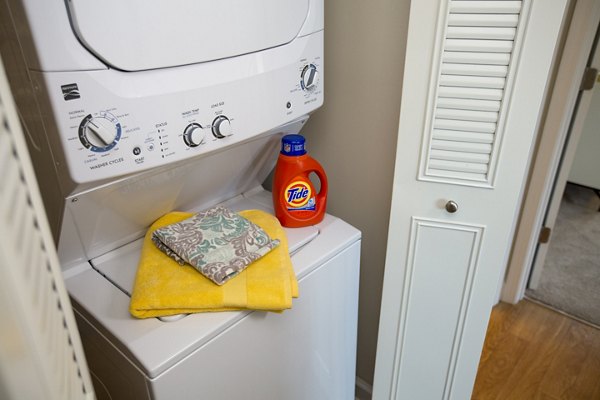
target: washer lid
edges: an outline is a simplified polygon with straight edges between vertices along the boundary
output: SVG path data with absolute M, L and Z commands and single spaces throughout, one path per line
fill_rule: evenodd
M 144 238 L 141 238 L 101 256 L 90 260 L 95 269 L 122 291 L 130 297 L 133 289 Z M 234 211 L 238 212 L 242 210 L 257 209 L 271 213 L 273 212 L 271 202 L 271 193 L 261 189 L 253 191 L 250 197 L 238 196 L 221 204 Z M 317 237 L 320 231 L 316 226 L 309 226 L 302 228 L 284 228 L 288 242 L 289 253 L 292 255 Z M 304 271 L 298 266 L 294 266 L 299 278 Z M 168 321 L 174 318 L 158 318 L 164 321 Z
M 71 22 L 76 34 L 85 47 L 111 67 L 128 71 L 135 71 L 176 66 L 209 61 L 241 55 L 285 44 L 293 40 L 298 34 L 309 12 L 309 0 L 175 0 L 171 1 L 147 0 L 120 1 L 116 0 L 93 1 L 71 0 L 68 3 Z

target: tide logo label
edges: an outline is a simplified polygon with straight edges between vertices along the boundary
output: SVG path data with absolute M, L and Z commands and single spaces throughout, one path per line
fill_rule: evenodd
M 285 191 L 285 200 L 287 204 L 291 207 L 296 208 L 306 205 L 311 197 L 312 193 L 311 187 L 307 183 L 303 181 L 295 181 L 288 185 Z

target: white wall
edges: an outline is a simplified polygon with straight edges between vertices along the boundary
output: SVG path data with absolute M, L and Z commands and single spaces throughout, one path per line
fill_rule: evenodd
M 309 153 L 325 167 L 329 182 L 328 211 L 344 219 L 362 231 L 363 237 L 360 290 L 357 375 L 369 383 L 373 382 L 373 376 L 390 204 L 404 60 L 410 0 L 326 0 L 325 5 L 325 105 L 311 117 L 304 130 Z
M 600 92 L 599 83 L 596 83 L 587 115 L 586 115 L 581 135 L 570 171 L 568 181 L 597 189 L 600 189 L 600 133 L 598 127 L 600 127 Z

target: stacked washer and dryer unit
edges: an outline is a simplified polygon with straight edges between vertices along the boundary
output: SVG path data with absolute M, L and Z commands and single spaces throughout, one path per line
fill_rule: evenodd
M 301 294 L 291 309 L 281 314 L 261 312 L 206 313 L 140 320 L 129 316 L 128 306 L 144 234 L 152 222 L 171 210 L 197 211 L 221 202 L 234 210 L 255 209 L 272 210 L 271 196 L 260 186 L 274 165 L 282 134 L 299 133 L 309 114 L 323 104 L 323 0 L 194 1 L 160 2 L 107 0 L 100 2 L 77 0 L 58 1 L 6 0 L 2 23 L 7 26 L 3 58 L 11 75 L 52 228 L 57 241 L 65 280 L 72 299 L 98 398 L 126 399 L 350 399 L 354 396 L 360 232 L 339 219 L 328 214 L 322 223 L 312 227 L 286 230 Z

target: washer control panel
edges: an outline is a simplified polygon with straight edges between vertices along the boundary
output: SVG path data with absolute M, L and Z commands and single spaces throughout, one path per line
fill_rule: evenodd
M 207 153 L 246 140 L 312 112 L 323 103 L 323 86 L 319 79 L 322 65 L 322 32 L 297 39 L 285 46 L 256 54 L 251 54 L 217 62 L 178 67 L 171 70 L 157 70 L 129 73 L 111 70 L 52 73 L 41 73 L 48 91 L 58 125 L 59 142 L 51 141 L 52 151 L 60 151 L 64 153 L 70 179 L 76 183 L 86 183 L 136 172 Z M 59 89 L 66 84 L 77 85 L 81 98 L 66 101 Z

